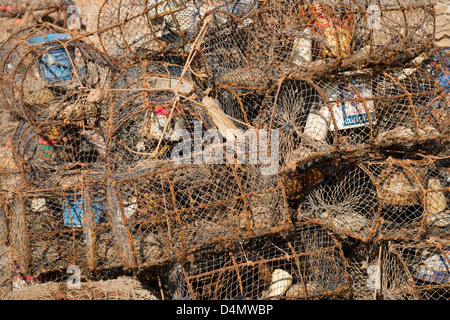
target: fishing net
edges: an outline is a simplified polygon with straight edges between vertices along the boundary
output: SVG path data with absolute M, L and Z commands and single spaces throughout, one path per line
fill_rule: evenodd
M 2 296 L 0 293 L 0 300 L 157 300 L 154 294 L 143 286 L 139 281 L 128 277 L 119 277 L 121 278 L 102 281 L 93 281 L 80 283 L 80 288 L 76 289 L 69 289 L 66 282 L 49 282 L 33 285 L 27 285 L 17 290 L 6 291 Z
M 174 299 L 213 300 L 235 299 L 270 300 L 333 299 L 343 294 L 348 286 L 348 276 L 340 245 L 332 235 L 318 225 L 301 224 L 295 228 L 261 236 L 218 244 L 213 247 L 209 246 L 193 253 L 175 267 L 175 273 L 179 282 L 178 291 L 174 293 Z

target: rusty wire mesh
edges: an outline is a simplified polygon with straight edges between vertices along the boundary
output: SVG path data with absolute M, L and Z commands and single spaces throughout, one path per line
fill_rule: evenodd
M 130 60 L 135 60 L 141 57 L 147 57 L 169 51 L 174 51 L 182 53 L 188 53 L 202 25 L 203 20 L 207 12 L 216 9 L 228 12 L 234 16 L 240 16 L 256 7 L 257 0 L 229 0 L 209 1 L 205 0 L 195 1 L 165 0 L 161 1 L 107 0 L 100 9 L 98 20 L 98 33 L 103 50 L 114 58 L 122 58 Z
M 9 109 L 22 118 L 32 122 L 45 123 L 56 121 L 81 120 L 100 116 L 101 109 L 99 105 L 103 98 L 101 89 L 107 87 L 111 77 L 117 69 L 108 57 L 93 46 L 84 43 L 63 29 L 56 28 L 49 25 L 45 25 L 38 27 L 31 27 L 23 30 L 11 36 L 0 48 L 1 72 L 2 81 L 1 94 Z
M 401 240 L 416 240 L 428 234 L 439 234 L 448 232 L 449 220 L 448 196 L 449 188 L 448 179 L 449 175 L 448 168 L 441 165 L 439 160 L 427 158 L 419 160 L 386 158 L 377 160 L 360 160 L 359 164 L 347 165 L 335 165 L 314 169 L 315 173 L 303 172 L 289 178 L 297 183 L 287 184 L 287 192 L 291 207 L 298 206 L 298 216 L 300 220 L 312 221 L 327 226 L 339 234 L 365 241 L 372 239 Z
M 8 240 L 12 249 L 18 255 L 18 266 L 22 272 L 43 273 L 64 268 L 70 265 L 76 265 L 85 270 L 120 267 L 148 267 L 187 253 L 205 245 L 214 239 L 234 239 L 276 230 L 290 225 L 288 211 L 282 190 L 282 185 L 277 177 L 262 178 L 259 170 L 227 166 L 207 166 L 197 165 L 172 167 L 161 164 L 159 168 L 148 169 L 146 174 L 128 173 L 114 175 L 112 180 L 93 175 L 82 175 L 77 182 L 64 188 L 32 189 L 17 193 L 11 198 L 5 210 L 9 232 Z
M 174 298 L 179 299 L 210 300 L 237 299 L 287 299 L 292 300 L 321 298 L 326 299 L 333 299 L 343 294 L 348 286 L 348 275 L 340 244 L 329 232 L 317 225 L 307 224 L 301 224 L 295 228 L 291 228 L 278 232 L 251 238 L 220 244 L 221 250 L 211 245 L 203 249 L 194 252 L 174 267 L 174 281 L 178 281 L 178 290 L 174 292 Z
M 191 96 L 195 91 L 194 83 L 189 72 L 183 72 L 183 66 L 162 62 L 145 61 L 130 68 L 119 74 L 114 80 L 109 91 L 108 102 L 109 106 L 108 126 L 106 130 L 107 148 L 106 152 L 110 169 L 116 172 L 143 168 L 154 159 L 167 159 L 171 158 L 173 148 L 185 134 L 192 139 L 202 139 L 198 135 L 194 137 L 194 122 L 197 121 L 202 129 L 208 124 L 201 123 L 204 118 L 202 110 L 191 100 Z M 178 100 L 176 99 L 175 90 L 183 97 Z
M 381 203 L 379 209 L 380 224 L 379 229 L 380 236 L 386 239 L 400 239 L 409 240 L 418 239 L 428 233 L 439 232 L 445 233 L 448 228 L 449 222 L 448 192 L 450 191 L 448 182 L 449 168 L 441 167 L 439 163 L 432 159 L 416 160 L 395 160 L 391 158 L 381 162 L 361 162 L 360 167 L 364 169 L 377 187 L 378 197 Z
M 450 300 L 449 289 L 449 267 L 450 261 L 449 250 L 449 241 L 446 239 L 437 239 L 429 238 L 411 243 L 396 243 L 391 245 L 392 251 L 396 254 L 408 273 L 409 281 L 412 291 L 418 300 Z
M 254 0 L 178 1 L 106 0 L 97 19 L 103 52 L 83 42 L 83 36 L 46 23 L 20 31 L 0 46 L 0 96 L 3 101 L 0 176 L 0 285 L 12 282 L 14 275 L 29 275 L 32 286 L 35 276 L 64 271 L 70 266 L 79 266 L 87 280 L 95 278 L 95 272 L 123 269 L 157 273 L 161 293 L 171 299 L 421 299 L 448 298 L 447 285 L 429 286 L 417 266 L 419 247 L 428 249 L 423 258 L 438 247 L 424 238 L 447 236 L 450 227 L 449 186 L 448 51 L 433 49 L 434 11 L 429 1 L 379 1 L 380 25 L 370 27 L 374 13 L 369 1 L 258 1 Z M 381 284 L 367 282 L 375 266 L 379 267 Z M 49 41 L 56 33 L 56 40 L 37 45 L 28 42 L 38 35 Z M 448 269 L 440 275 L 447 283 Z
M 434 32 L 434 10 L 430 1 L 383 1 L 375 2 L 351 0 L 347 1 L 300 1 L 296 0 L 276 1 L 261 1 L 259 7 L 245 15 L 236 17 L 227 11 L 219 10 L 211 12 L 212 19 L 202 46 L 202 57 L 207 73 L 215 77 L 220 84 L 236 87 L 252 88 L 265 85 L 268 80 L 276 81 L 286 73 L 298 73 L 310 76 L 325 75 L 328 71 L 339 69 L 360 68 L 382 62 L 400 63 L 433 46 Z

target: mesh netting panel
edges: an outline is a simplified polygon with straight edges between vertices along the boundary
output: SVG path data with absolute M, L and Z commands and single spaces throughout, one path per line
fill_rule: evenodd
M 450 300 L 450 256 L 449 252 L 450 244 L 448 240 L 437 240 L 432 238 L 412 243 L 405 243 L 393 244 L 392 248 L 404 266 L 408 271 L 413 292 L 418 300 Z
M 268 79 L 276 80 L 287 72 L 298 72 L 314 76 L 326 73 L 337 68 L 359 68 L 376 63 L 400 63 L 433 46 L 434 32 L 434 9 L 430 1 L 390 1 L 376 2 L 351 0 L 347 1 L 300 1 L 296 0 L 276 1 L 269 0 L 261 3 L 257 10 L 252 11 L 245 15 L 236 17 L 228 12 L 219 10 L 211 13 L 212 17 L 203 45 L 202 55 L 206 69 L 210 75 L 216 77 L 219 83 L 239 87 L 253 87 L 264 84 Z
M 178 266 L 180 286 L 173 298 L 178 299 L 213 300 L 257 299 L 261 300 L 286 299 L 290 300 L 307 299 L 331 299 L 337 296 L 347 289 L 348 279 L 345 264 L 339 244 L 330 234 L 317 225 L 301 224 L 295 229 L 290 229 L 272 234 L 219 244 L 224 247 L 205 248 L 194 253 L 188 257 L 188 261 Z
M 104 97 L 102 90 L 107 86 L 116 69 L 111 60 L 93 46 L 84 43 L 63 30 L 43 26 L 25 29 L 11 36 L 0 48 L 0 63 L 2 84 L 0 91 L 10 110 L 31 122 L 44 122 L 68 120 L 80 120 L 99 116 L 101 112 L 101 103 Z
M 123 58 L 131 60 L 142 57 L 146 57 L 170 50 L 175 50 L 181 53 L 191 51 L 189 44 L 193 43 L 199 31 L 206 13 L 217 8 L 238 16 L 253 9 L 258 1 L 252 0 L 229 0 L 209 1 L 203 0 L 197 1 L 163 0 L 139 1 L 123 0 L 107 0 L 100 9 L 98 20 L 98 33 L 102 46 L 106 53 L 115 58 Z

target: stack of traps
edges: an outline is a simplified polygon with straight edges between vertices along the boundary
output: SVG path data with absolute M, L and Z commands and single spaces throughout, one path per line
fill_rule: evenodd
M 0 95 L 7 107 L 19 120 L 4 157 L 13 161 L 19 173 L 2 170 L 0 213 L 0 248 L 10 246 L 7 267 L 24 274 L 44 274 L 78 265 L 87 279 L 99 271 L 119 268 L 159 273 L 166 298 L 176 299 L 449 299 L 448 244 L 445 239 L 450 227 L 449 119 L 449 51 L 434 47 L 434 8 L 430 1 L 343 1 L 257 0 L 183 1 L 106 0 L 100 10 L 97 30 L 102 50 L 85 43 L 82 36 L 45 24 L 20 31 L 0 46 Z M 270 153 L 277 170 L 267 170 L 267 165 L 259 147 Z M 256 150 L 250 148 L 251 139 L 269 133 Z M 225 152 L 243 145 L 242 154 Z M 0 283 L 6 266 L 0 265 Z

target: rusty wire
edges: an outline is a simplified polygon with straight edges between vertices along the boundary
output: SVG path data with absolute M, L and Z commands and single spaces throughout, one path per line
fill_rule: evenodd
M 417 300 L 449 300 L 449 283 L 448 273 L 450 261 L 449 258 L 449 243 L 447 239 L 429 238 L 411 243 L 396 243 L 391 245 L 391 250 L 397 255 L 408 275 L 409 279 L 410 291 L 415 295 Z

